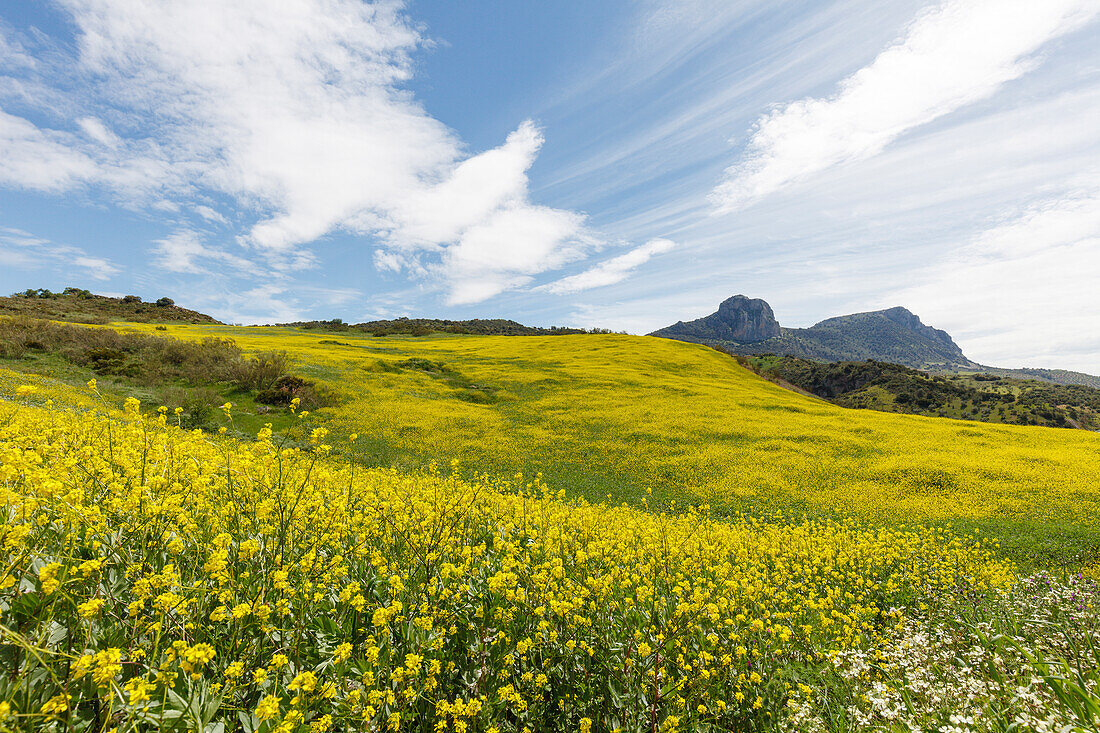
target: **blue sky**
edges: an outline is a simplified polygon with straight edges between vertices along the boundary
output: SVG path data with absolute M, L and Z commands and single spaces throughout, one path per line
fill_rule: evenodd
M 339 316 L 350 322 L 391 316 L 510 317 L 527 323 L 600 326 L 640 333 L 711 312 L 726 297 L 739 292 L 769 300 L 783 325 L 804 326 L 840 313 L 903 305 L 954 336 L 971 358 L 998 365 L 1100 370 L 1100 8 L 1094 0 L 853 0 L 845 2 L 702 0 L 575 2 L 415 0 L 369 4 L 353 0 L 63 0 L 35 2 L 0 0 L 0 291 L 75 285 L 106 293 L 171 297 L 231 322 L 253 323 Z

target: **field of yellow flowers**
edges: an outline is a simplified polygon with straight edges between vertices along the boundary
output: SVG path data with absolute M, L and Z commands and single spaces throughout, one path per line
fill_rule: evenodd
M 795 702 L 824 690 L 836 696 L 836 660 L 879 654 L 915 611 L 934 609 L 938 599 L 995 592 L 1013 583 L 1013 570 L 977 541 L 928 527 L 876 527 L 854 522 L 792 522 L 774 518 L 716 520 L 704 506 L 670 514 L 567 498 L 539 481 L 467 480 L 445 471 L 404 472 L 359 466 L 333 456 L 327 429 L 314 427 L 304 448 L 290 448 L 265 428 L 252 441 L 175 428 L 169 407 L 146 411 L 132 398 L 119 411 L 100 404 L 94 382 L 80 395 L 47 384 L 7 387 L 0 401 L 0 728 L 5 730 L 140 731 L 544 731 L 758 730 L 794 725 Z M 880 675 L 865 669 L 849 685 L 869 684 Z
M 342 451 L 370 465 L 415 467 L 458 459 L 463 469 L 507 476 L 541 472 L 549 485 L 592 501 L 628 501 L 638 505 L 707 504 L 726 514 L 784 511 L 799 516 L 857 517 L 878 523 L 917 520 L 991 533 L 1026 564 L 1074 563 L 1100 545 L 1100 435 L 1083 431 L 1000 425 L 846 409 L 778 387 L 749 372 L 727 356 L 704 347 L 656 338 L 613 335 L 525 337 L 432 336 L 375 338 L 350 332 L 328 334 L 285 328 L 247 328 L 169 325 L 167 334 L 181 338 L 228 337 L 250 352 L 287 351 L 297 370 L 341 394 L 342 403 L 313 415 L 336 435 L 360 434 L 360 441 Z M 153 333 L 151 325 L 134 325 L 134 329 Z

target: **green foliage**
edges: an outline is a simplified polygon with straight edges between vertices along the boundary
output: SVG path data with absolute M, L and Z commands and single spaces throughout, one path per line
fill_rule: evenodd
M 936 375 L 899 365 L 875 361 L 821 363 L 788 356 L 761 355 L 742 359 L 743 364 L 774 381 L 792 386 L 845 407 L 976 420 L 995 423 L 1100 429 L 1100 390 L 1084 386 L 1059 385 L 1033 380 L 1021 380 L 986 374 L 966 375 Z
M 67 286 L 62 293 L 53 293 L 45 289 L 31 289 L 6 297 L 0 297 L 0 315 L 23 316 L 79 323 L 105 324 L 112 321 L 167 323 L 201 323 L 218 324 L 217 320 L 208 315 L 176 306 L 171 298 L 163 297 L 154 303 L 144 303 L 138 295 L 128 295 L 121 299 L 93 294 L 89 290 Z
M 267 351 L 247 356 L 231 338 L 209 337 L 196 341 L 63 324 L 29 318 L 0 318 L 0 357 L 10 359 L 36 359 L 40 356 L 49 356 L 92 371 L 97 376 L 118 378 L 132 385 L 157 388 L 180 385 L 198 388 L 219 385 L 224 389 L 257 395 L 257 401 L 275 405 L 287 405 L 296 396 L 304 407 L 311 409 L 333 402 L 333 393 L 289 373 L 290 361 L 284 352 Z M 178 394 L 172 404 L 184 406 L 194 428 L 208 423 L 210 413 L 198 405 L 210 407 L 223 403 L 204 391 L 185 399 Z
M 370 334 L 376 336 L 400 335 L 425 336 L 435 333 L 485 335 L 562 335 L 588 333 L 610 333 L 605 329 L 581 329 L 552 326 L 548 328 L 526 326 L 515 321 L 503 319 L 476 319 L 460 321 L 443 319 L 411 318 L 404 317 L 391 320 L 380 320 L 357 324 L 346 324 L 339 318 L 323 321 L 314 321 L 277 324 L 279 326 L 299 328 L 305 330 L 315 330 L 341 332 L 348 331 Z

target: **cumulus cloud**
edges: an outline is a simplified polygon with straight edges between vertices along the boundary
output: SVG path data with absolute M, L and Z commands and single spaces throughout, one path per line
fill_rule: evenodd
M 225 224 L 229 219 L 210 207 L 204 191 L 227 196 L 252 216 L 237 240 L 266 258 L 277 273 L 312 265 L 316 259 L 306 246 L 339 229 L 374 237 L 383 249 L 377 263 L 444 280 L 450 303 L 472 303 L 529 281 L 531 276 L 576 258 L 590 240 L 581 214 L 536 205 L 529 200 L 527 174 L 543 141 L 537 125 L 523 121 L 501 146 L 470 156 L 452 130 L 428 114 L 401 85 L 412 75 L 411 55 L 425 42 L 398 2 L 367 3 L 355 0 L 240 1 L 59 0 L 78 28 L 78 69 L 87 79 L 87 96 L 79 106 L 96 112 L 68 122 L 79 131 L 61 136 L 10 114 L 0 118 L 0 143 L 13 154 L 0 163 L 0 182 L 57 192 L 83 184 L 108 186 L 132 203 L 193 211 L 206 220 Z M 162 263 L 183 272 L 198 272 L 197 259 L 208 256 L 194 238 L 172 236 L 155 244 Z M 129 120 L 130 134 L 113 132 L 105 119 Z
M 1007 366 L 1032 366 L 1072 368 L 1100 375 L 1100 332 L 1096 325 L 1096 277 L 1100 270 L 1100 175 L 1089 183 L 1057 198 L 1046 200 L 980 233 L 947 260 L 916 276 L 919 284 L 897 295 L 898 299 L 954 335 L 970 357 L 982 363 Z
M 622 255 L 610 259 L 580 273 L 566 277 L 541 287 L 547 291 L 556 294 L 574 293 L 615 284 L 625 279 L 634 270 L 649 261 L 653 256 L 669 251 L 675 247 L 675 243 L 667 239 L 658 238 L 649 241 Z
M 779 107 L 759 120 L 740 162 L 727 169 L 723 182 L 709 196 L 720 212 L 732 211 L 832 166 L 873 156 L 905 132 L 995 93 L 1002 85 L 1025 74 L 1035 63 L 1034 54 L 1047 42 L 1081 27 L 1100 13 L 1100 6 L 1089 0 L 948 0 L 923 12 L 910 26 L 899 42 L 881 52 L 874 61 L 843 81 L 838 92 L 829 98 L 807 98 Z

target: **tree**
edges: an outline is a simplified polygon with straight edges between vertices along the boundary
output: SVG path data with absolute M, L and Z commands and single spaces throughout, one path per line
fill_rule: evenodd
M 125 303 L 141 303 L 143 299 L 139 296 L 133 295 L 126 295 L 121 299 Z
M 174 306 L 174 300 L 168 297 L 162 297 L 155 301 L 155 305 L 162 307 Z

